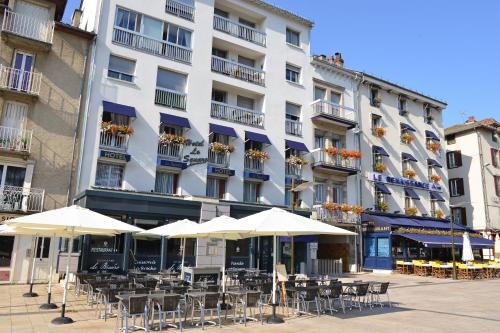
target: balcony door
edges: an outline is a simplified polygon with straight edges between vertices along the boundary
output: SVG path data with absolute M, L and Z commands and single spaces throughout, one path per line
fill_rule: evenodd
M 23 189 L 26 171 L 26 169 L 22 167 L 13 166 L 9 165 L 0 165 L 0 211 L 14 211 L 21 210 L 23 202 Z
M 30 85 L 34 60 L 34 58 L 32 54 L 16 51 L 14 55 L 12 66 L 13 69 L 10 75 L 9 86 L 12 90 L 16 90 L 26 92 L 30 89 Z
M 16 24 L 22 33 L 24 35 L 33 39 L 46 41 L 47 37 L 50 18 L 49 8 L 41 6 L 25 1 L 19 0 L 15 2 L 15 12 L 22 15 L 26 17 L 26 18 L 22 20 L 20 19 Z
M 1 119 L 1 126 L 4 127 L 0 129 L 0 139 L 6 140 L 13 139 L 13 136 L 19 137 L 22 131 L 25 127 L 27 117 L 28 105 L 22 103 L 7 101 L 5 104 Z

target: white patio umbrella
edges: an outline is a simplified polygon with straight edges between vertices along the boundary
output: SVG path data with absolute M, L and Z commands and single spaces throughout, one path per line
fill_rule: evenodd
M 74 237 L 87 234 L 100 235 L 114 235 L 124 233 L 135 233 L 143 231 L 139 228 L 95 212 L 88 209 L 73 205 L 73 206 L 61 208 L 30 215 L 23 216 L 5 221 L 5 224 L 15 229 L 15 232 L 23 232 L 27 233 L 31 232 L 32 235 L 39 235 L 42 231 L 46 234 L 60 235 L 69 239 L 64 290 L 61 311 L 61 316 L 52 320 L 52 324 L 66 324 L 74 322 L 71 318 L 65 316 L 65 312 L 69 277 L 69 272 L 70 256 Z
M 148 230 L 139 233 L 139 235 L 169 237 L 174 234 L 190 234 L 199 227 L 199 224 L 188 219 L 184 219 Z M 181 280 L 183 277 L 184 266 L 185 254 L 185 238 L 181 238 Z
M 225 230 L 213 230 L 210 237 L 217 237 L 217 234 L 231 233 L 247 237 L 264 236 L 273 236 L 273 293 L 272 297 L 273 303 L 273 316 L 267 319 L 269 323 L 280 323 L 284 321 L 276 316 L 275 310 L 276 306 L 276 260 L 277 256 L 276 249 L 276 242 L 277 236 L 291 236 L 320 234 L 335 235 L 356 235 L 355 233 L 317 221 L 289 212 L 279 208 L 271 208 L 271 209 L 254 214 L 238 220 L 236 223 L 232 223 L 230 227 Z
M 473 261 L 474 259 L 474 257 L 468 232 L 464 232 L 463 235 L 463 240 L 462 257 L 462 261 L 466 262 Z
M 495 238 L 495 242 L 494 253 L 495 251 L 494 255 L 496 260 L 500 260 L 500 236 L 498 233 Z

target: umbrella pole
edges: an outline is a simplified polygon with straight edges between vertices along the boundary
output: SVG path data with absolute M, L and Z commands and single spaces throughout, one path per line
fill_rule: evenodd
M 226 279 L 225 274 L 226 266 L 225 268 L 226 258 L 226 240 L 227 239 L 223 238 L 224 250 L 224 257 L 222 267 L 222 298 L 221 309 L 224 310 L 228 309 L 227 310 L 231 309 L 231 305 L 226 303 L 225 302 L 225 295 Z
M 186 239 L 185 238 L 181 238 L 181 249 L 182 253 L 181 264 L 181 280 L 184 280 L 184 270 L 185 252 L 185 243 Z
M 69 267 L 70 263 L 71 253 L 70 249 L 72 249 L 73 245 L 73 241 L 74 233 L 73 233 L 69 241 L 68 251 L 67 252 L 67 256 L 66 273 L 64 287 L 63 299 L 61 309 L 61 316 L 53 319 L 51 322 L 56 325 L 67 324 L 73 323 L 72 319 L 68 317 L 65 317 L 65 310 L 66 306 L 67 296 L 69 277 Z
M 30 279 L 30 285 L 29 292 L 24 294 L 23 293 L 23 297 L 38 297 L 38 294 L 33 292 L 34 274 L 35 270 L 36 256 L 36 252 L 38 247 L 38 243 L 39 239 L 38 236 L 35 236 L 34 243 L 34 247 L 32 253 L 32 261 Z
M 53 303 L 51 303 L 51 293 L 52 287 L 53 267 L 53 251 L 48 250 L 50 251 L 49 262 L 49 273 L 48 280 L 49 278 L 48 287 L 48 296 L 47 303 L 41 305 L 40 308 L 45 310 L 52 309 L 56 309 L 57 305 Z M 55 235 L 53 237 L 55 240 Z M 69 248 L 68 251 L 70 251 Z
M 272 314 L 271 316 L 267 318 L 267 322 L 271 324 L 275 324 L 284 323 L 284 320 L 276 315 L 276 308 L 277 304 L 276 299 L 276 267 L 277 261 L 276 240 L 277 236 L 275 234 L 273 237 L 273 279 L 272 300 Z

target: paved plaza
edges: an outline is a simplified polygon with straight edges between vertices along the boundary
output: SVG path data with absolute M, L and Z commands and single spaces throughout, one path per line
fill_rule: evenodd
M 324 315 L 319 318 L 314 316 L 304 316 L 291 318 L 284 324 L 276 326 L 251 322 L 246 328 L 242 325 L 235 325 L 228 323 L 221 329 L 209 326 L 206 331 L 257 332 L 354 332 L 450 332 L 454 333 L 479 331 L 488 332 L 500 332 L 500 318 L 498 310 L 500 306 L 500 280 L 457 281 L 401 275 L 382 276 L 371 274 L 365 274 L 354 277 L 357 279 L 382 281 L 387 280 L 391 282 L 390 292 L 393 308 L 353 310 L 346 313 L 333 316 Z M 46 287 L 38 284 L 35 289 L 41 296 L 37 298 L 22 298 L 22 294 L 27 291 L 27 285 L 18 285 L 14 286 L 2 285 L 0 289 L 0 333 L 14 333 L 83 332 L 88 333 L 115 332 L 117 322 L 113 317 L 106 322 L 96 318 L 95 310 L 86 305 L 84 296 L 75 299 L 73 292 L 70 293 L 68 315 L 77 322 L 66 326 L 53 326 L 49 321 L 57 315 L 58 311 L 41 311 L 37 307 L 46 300 Z M 56 288 L 55 300 L 60 301 L 62 294 L 62 288 Z M 187 327 L 185 331 L 192 332 L 201 331 L 201 329 Z M 346 281 L 352 280 L 353 276 L 341 280 Z

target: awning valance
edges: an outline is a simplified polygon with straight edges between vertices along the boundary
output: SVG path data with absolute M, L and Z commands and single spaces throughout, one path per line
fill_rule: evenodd
M 225 126 L 209 123 L 209 129 L 211 133 L 214 133 L 222 135 L 226 135 L 230 137 L 237 137 L 236 131 L 233 128 Z
M 130 117 L 136 117 L 136 112 L 134 107 L 115 103 L 106 101 L 103 101 L 103 111 L 122 115 Z
M 412 155 L 408 153 L 404 153 L 403 151 L 402 155 L 402 159 L 406 161 L 417 162 L 417 159 Z
M 420 200 L 419 196 L 418 195 L 414 189 L 410 188 L 405 188 L 405 192 L 406 196 L 407 196 L 415 200 Z
M 387 186 L 383 183 L 375 182 L 375 185 L 376 189 L 385 194 L 391 195 L 391 193 Z
M 434 248 L 450 248 L 452 244 L 452 239 L 451 235 L 440 235 L 424 234 L 406 233 L 401 234 L 394 234 L 395 236 L 399 236 L 407 238 L 423 244 L 425 247 Z M 494 248 L 494 241 L 490 240 L 480 237 L 470 237 L 471 245 L 474 248 Z M 455 244 L 455 246 L 461 247 L 463 244 L 463 237 L 459 236 L 455 236 L 453 241 Z
M 383 148 L 379 146 L 375 146 L 374 144 L 373 148 L 373 152 L 377 154 L 379 154 L 383 156 L 389 157 L 389 155 L 384 148 Z
M 416 130 L 410 125 L 405 123 L 401 123 L 400 125 L 402 130 L 406 130 L 415 132 Z
M 287 148 L 295 149 L 302 152 L 309 152 L 309 151 L 304 143 L 294 141 L 290 140 L 285 140 L 285 145 L 286 143 Z
M 440 163 L 433 159 L 428 158 L 427 161 L 429 166 L 438 167 L 438 168 L 442 168 L 442 165 Z
M 436 141 L 440 141 L 439 137 L 433 132 L 428 130 L 425 131 L 426 137 L 427 138 L 429 138 Z
M 269 139 L 266 135 L 258 133 L 247 131 L 245 131 L 245 139 L 248 140 L 259 142 L 264 144 L 268 144 L 270 145 L 271 143 Z
M 388 225 L 400 227 L 402 226 L 405 227 L 421 227 L 418 223 L 411 219 L 405 218 L 396 218 L 388 216 L 378 215 L 372 215 L 364 213 L 362 216 L 362 222 L 374 222 L 375 224 L 382 225 Z
M 435 201 L 445 202 L 445 199 L 437 192 L 435 192 L 431 191 L 430 194 L 431 200 L 437 200 Z
M 185 128 L 191 128 L 189 121 L 187 118 L 176 116 L 170 114 L 160 113 L 160 122 L 163 124 L 179 126 Z

